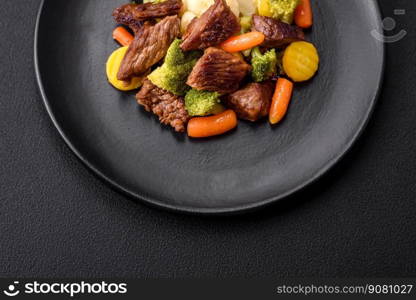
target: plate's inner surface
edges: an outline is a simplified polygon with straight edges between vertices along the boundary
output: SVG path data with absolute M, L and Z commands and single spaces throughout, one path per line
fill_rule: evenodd
M 111 15 L 114 8 L 129 1 L 78 0 L 56 1 L 46 0 L 40 18 L 38 33 L 38 61 L 40 77 L 50 111 L 67 140 L 87 164 L 127 192 L 163 206 L 185 210 L 211 212 L 243 209 L 283 197 L 310 182 L 332 165 L 348 148 L 363 127 L 373 106 L 382 71 L 383 49 L 381 44 L 371 38 L 370 31 L 380 29 L 378 11 L 373 1 L 351 0 L 326 0 L 314 1 L 314 26 L 308 37 L 319 49 L 321 60 L 319 74 L 310 83 L 297 85 L 287 118 L 280 125 L 273 128 L 266 122 L 251 124 L 241 121 L 236 131 L 221 137 L 204 140 L 191 140 L 184 135 L 174 133 L 170 128 L 160 125 L 156 118 L 138 106 L 132 93 L 126 94 L 113 89 L 107 82 L 105 74 L 105 62 L 111 52 L 118 47 L 110 35 L 115 25 Z

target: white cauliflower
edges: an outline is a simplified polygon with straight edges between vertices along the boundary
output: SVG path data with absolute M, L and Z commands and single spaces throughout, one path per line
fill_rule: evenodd
M 193 13 L 199 17 L 200 16 L 211 6 L 213 5 L 215 1 L 213 0 L 183 0 L 184 4 L 187 9 L 187 11 L 189 11 Z M 239 1 L 252 1 L 250 0 L 226 0 L 227 3 L 230 8 L 234 14 L 235 14 L 238 18 L 240 14 Z
M 257 1 L 255 0 L 238 0 L 240 12 L 243 16 L 251 16 L 255 14 L 257 10 Z
M 182 33 L 185 33 L 188 26 L 195 17 L 197 17 L 197 15 L 190 11 L 186 11 L 182 16 L 181 21 L 181 29 Z

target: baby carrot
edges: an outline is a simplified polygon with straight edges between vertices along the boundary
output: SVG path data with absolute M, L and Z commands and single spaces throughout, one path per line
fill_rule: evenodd
M 251 32 L 237 36 L 234 36 L 230 38 L 221 44 L 220 46 L 224 51 L 232 53 L 238 52 L 250 49 L 262 44 L 265 38 L 264 34 L 260 32 Z
M 293 90 L 293 83 L 285 78 L 279 78 L 277 82 L 276 87 L 271 106 L 269 116 L 269 120 L 271 124 L 276 124 L 283 119 L 287 112 L 288 106 L 290 102 Z
M 295 11 L 295 15 L 294 17 L 296 25 L 302 28 L 308 28 L 312 26 L 313 22 L 313 16 L 311 4 L 310 0 L 300 0 L 300 4 L 297 7 Z
M 113 38 L 119 43 L 123 46 L 129 46 L 131 42 L 132 42 L 134 38 L 132 34 L 125 29 L 124 27 L 120 26 L 119 25 L 113 32 Z
M 227 110 L 217 115 L 206 117 L 199 117 L 193 118 L 189 121 L 187 129 L 189 136 L 195 138 L 202 138 L 209 137 L 222 134 L 233 129 L 237 126 L 237 116 L 233 110 Z

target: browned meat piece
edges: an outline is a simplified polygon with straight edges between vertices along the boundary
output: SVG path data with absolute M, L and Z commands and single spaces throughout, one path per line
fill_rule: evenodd
M 185 108 L 183 97 L 177 96 L 156 86 L 148 80 L 145 80 L 144 84 L 140 91 L 136 96 L 138 103 L 143 106 L 147 111 L 152 112 L 158 116 L 161 123 L 172 126 L 177 132 L 184 132 L 189 118 L 189 116 Z
M 128 26 L 135 31 L 143 25 L 144 21 L 151 19 L 158 18 L 162 18 L 168 16 L 178 15 L 181 9 L 182 5 L 182 0 L 168 0 L 161 3 L 155 4 L 151 3 L 139 4 L 127 4 L 120 7 L 114 10 L 113 15 L 117 23 L 122 24 Z
M 200 49 L 204 49 L 209 47 L 218 45 L 226 40 L 231 36 L 241 30 L 241 27 L 237 17 L 233 13 L 224 0 L 215 0 L 215 2 L 200 18 L 196 18 L 190 23 L 184 36 L 183 37 L 183 42 L 181 46 L 182 50 L 186 51 Z
M 139 76 L 146 72 L 151 67 L 165 57 L 168 49 L 174 39 L 180 35 L 180 19 L 176 16 L 170 16 L 153 26 L 146 25 L 140 29 L 135 38 L 129 47 L 120 67 L 117 77 L 119 80 L 128 81 L 134 76 Z
M 198 90 L 201 90 L 217 92 L 224 94 L 230 93 L 236 91 L 239 87 L 240 83 L 246 75 L 252 68 L 243 60 L 235 56 L 220 49 L 211 47 L 211 48 L 206 49 L 204 54 L 196 64 L 188 78 L 187 83 L 190 86 Z
M 226 106 L 234 110 L 240 119 L 242 119 L 254 122 L 268 115 L 274 90 L 274 85 L 272 81 L 261 83 L 251 83 L 246 86 L 242 89 L 228 96 L 224 101 Z
M 305 37 L 302 29 L 294 25 L 290 25 L 272 18 L 255 15 L 253 17 L 253 21 L 252 30 L 255 31 L 262 32 L 266 37 L 264 42 L 262 45 L 266 47 L 277 48 L 281 47 L 296 41 L 304 40 Z

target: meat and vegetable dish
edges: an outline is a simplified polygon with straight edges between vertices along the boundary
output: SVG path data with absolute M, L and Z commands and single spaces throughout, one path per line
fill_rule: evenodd
M 187 132 L 191 138 L 201 138 L 219 135 L 234 129 L 238 124 L 238 120 L 254 122 L 267 118 L 272 125 L 281 122 L 287 112 L 295 83 L 310 80 L 319 68 L 319 57 L 316 47 L 306 40 L 305 33 L 313 24 L 311 0 L 148 0 L 143 3 L 130 3 L 114 9 L 113 16 L 118 25 L 112 35 L 122 46 L 113 52 L 106 63 L 108 81 L 116 88 L 122 91 L 138 90 L 136 97 L 138 104 L 157 116 L 162 123 L 171 127 L 178 132 Z

